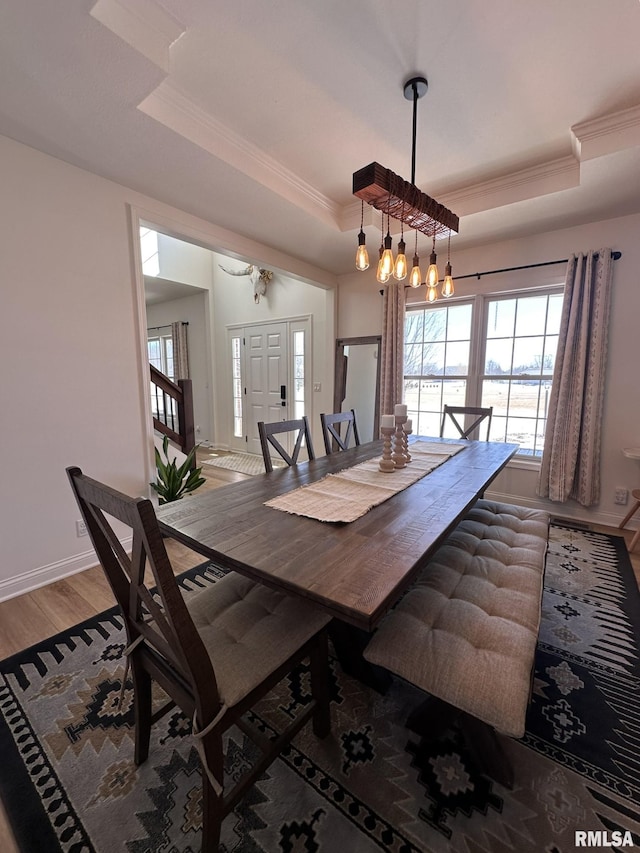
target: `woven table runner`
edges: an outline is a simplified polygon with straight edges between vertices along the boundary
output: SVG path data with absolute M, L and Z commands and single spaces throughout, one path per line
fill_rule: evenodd
M 417 441 L 408 446 L 413 460 L 404 468 L 388 473 L 379 471 L 380 456 L 334 474 L 330 474 L 318 481 L 298 488 L 268 501 L 264 505 L 286 512 L 328 522 L 351 522 L 361 517 L 374 507 L 421 479 L 448 459 L 465 448 L 465 444 L 446 444 L 424 441 Z

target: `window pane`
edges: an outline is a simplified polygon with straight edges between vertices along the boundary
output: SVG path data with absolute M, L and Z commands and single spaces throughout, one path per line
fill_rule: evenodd
M 423 347 L 422 343 L 404 345 L 404 372 L 405 376 L 416 375 L 422 375 L 422 355 Z
M 505 300 L 497 300 L 490 303 L 488 313 L 487 336 L 488 339 L 497 337 L 512 336 L 514 331 L 516 304 L 516 299 L 507 299 Z
M 547 305 L 548 297 L 546 296 L 518 298 L 517 303 L 517 314 L 515 332 L 516 336 L 527 335 L 537 335 L 544 334 L 546 325 L 547 309 Z
M 293 342 L 294 356 L 293 361 L 294 379 L 293 402 L 293 417 L 297 419 L 301 418 L 305 413 L 305 335 L 304 331 L 295 331 L 293 334 Z
M 442 341 L 446 338 L 447 320 L 447 308 L 441 309 L 426 309 L 424 312 L 424 331 L 423 340 L 427 342 Z
M 486 345 L 485 368 L 484 372 L 488 375 L 505 374 L 510 374 L 512 370 L 513 346 L 513 339 L 509 339 L 499 338 L 500 339 L 488 340 Z
M 555 336 L 547 336 L 545 343 L 545 351 L 542 369 L 543 374 L 547 374 L 552 375 L 555 368 L 555 363 L 558 341 L 558 337 L 554 335 Z
M 456 340 L 469 340 L 471 328 L 472 308 L 471 304 L 465 304 L 458 306 L 451 306 L 448 311 L 448 319 L 447 338 L 449 341 Z
M 518 374 L 526 373 L 529 374 L 540 374 L 542 366 L 544 343 L 544 337 L 528 337 L 520 339 L 516 339 L 514 343 L 513 368 L 513 373 Z
M 465 381 L 448 381 L 443 383 L 443 404 L 460 406 L 466 404 L 466 395 L 467 385 Z
M 549 304 L 547 326 L 547 334 L 558 334 L 560 329 L 560 323 L 562 311 L 563 299 L 563 295 L 551 295 L 549 298 Z
M 243 419 L 241 367 L 241 337 L 232 337 L 231 341 L 232 369 L 233 407 L 234 416 L 233 423 L 234 437 L 242 438 L 243 434 Z
M 424 345 L 423 352 L 423 375 L 442 375 L 444 371 L 445 347 L 445 343 L 432 343 Z
M 448 343 L 446 349 L 446 354 L 445 373 L 449 375 L 466 375 L 468 372 L 469 346 L 469 342 L 458 342 L 454 343 Z
M 405 317 L 405 342 L 408 343 L 423 340 L 424 311 L 407 311 Z
M 159 370 L 162 370 L 162 362 L 160 344 L 160 342 L 158 338 L 154 339 L 148 340 L 148 357 L 151 364 Z

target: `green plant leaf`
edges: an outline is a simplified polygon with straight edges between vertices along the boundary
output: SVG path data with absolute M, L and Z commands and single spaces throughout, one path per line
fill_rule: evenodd
M 165 436 L 162 445 L 164 460 L 157 447 L 155 449 L 155 457 L 157 473 L 157 481 L 149 484 L 159 496 L 159 501 L 161 505 L 181 499 L 184 494 L 194 491 L 207 481 L 201 477 L 201 468 L 196 469 L 192 468 L 195 458 L 197 446 L 193 448 L 186 457 L 184 462 L 178 468 L 175 457 L 169 460 L 169 439 Z

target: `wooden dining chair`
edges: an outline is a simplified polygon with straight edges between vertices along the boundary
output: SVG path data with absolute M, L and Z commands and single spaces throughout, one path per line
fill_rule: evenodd
M 357 426 L 355 410 L 352 409 L 348 412 L 344 412 L 328 414 L 321 413 L 320 417 L 326 454 L 330 454 L 335 451 L 345 450 L 349 447 L 352 437 L 355 446 L 360 445 L 360 441 Z M 343 425 L 346 425 L 344 435 L 341 434 Z
M 271 448 L 275 449 L 279 456 L 290 466 L 297 464 L 300 452 L 304 443 L 309 461 L 315 459 L 311 436 L 310 428 L 307 416 L 304 416 L 300 419 L 270 423 L 258 422 L 258 429 L 266 472 L 274 471 L 271 455 Z M 275 436 L 285 433 L 295 434 L 295 442 L 293 451 L 290 455 Z
M 122 612 L 127 635 L 127 654 L 133 678 L 135 729 L 134 761 L 138 766 L 148 758 L 152 724 L 177 704 L 192 722 L 192 733 L 201 760 L 203 787 L 202 818 L 202 852 L 218 851 L 222 820 L 311 716 L 315 734 L 322 738 L 330 732 L 328 685 L 327 625 L 331 618 L 309 602 L 291 597 L 231 572 L 199 593 L 182 598 L 150 500 L 131 498 L 84 475 L 78 467 L 66 469 L 81 513 L 99 559 Z M 274 740 L 255 730 L 241 716 L 306 658 L 310 658 L 311 701 Z M 262 754 L 252 769 L 227 790 L 224 769 L 223 733 L 235 724 L 258 745 Z M 132 553 L 128 557 L 111 525 L 114 518 L 132 531 Z M 155 680 L 171 699 L 159 710 L 152 711 L 152 684 Z
M 487 420 L 487 427 L 486 440 L 489 440 L 493 407 L 450 406 L 445 404 L 443 410 L 443 414 L 439 436 L 443 438 L 447 417 L 451 420 L 462 438 L 467 439 L 476 431 L 484 420 Z M 472 416 L 473 420 L 468 427 L 464 425 L 467 423 L 467 416 Z M 461 422 L 457 419 L 461 417 Z

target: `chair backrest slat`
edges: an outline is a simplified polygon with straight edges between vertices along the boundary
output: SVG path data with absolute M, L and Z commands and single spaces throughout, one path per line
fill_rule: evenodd
M 273 471 L 273 465 L 271 457 L 271 448 L 275 449 L 279 456 L 290 466 L 297 464 L 299 455 L 304 442 L 309 460 L 315 459 L 311 436 L 310 428 L 307 416 L 298 419 L 271 423 L 257 422 L 265 468 L 267 472 Z M 290 455 L 275 436 L 284 433 L 297 433 L 293 451 Z
M 440 434 L 441 438 L 444 434 L 447 417 L 453 422 L 461 438 L 469 439 L 478 428 L 483 421 L 487 419 L 487 425 L 486 440 L 489 440 L 493 407 L 484 407 L 450 406 L 445 404 L 443 408 L 443 415 L 441 425 Z M 468 419 L 470 417 L 474 419 L 469 423 Z
M 329 414 L 321 413 L 320 418 L 322 426 L 323 436 L 326 454 L 329 454 L 335 451 L 348 449 L 352 438 L 355 446 L 361 445 L 357 427 L 356 414 L 354 408 L 349 411 Z M 344 434 L 342 434 L 342 429 L 343 425 L 347 425 Z

